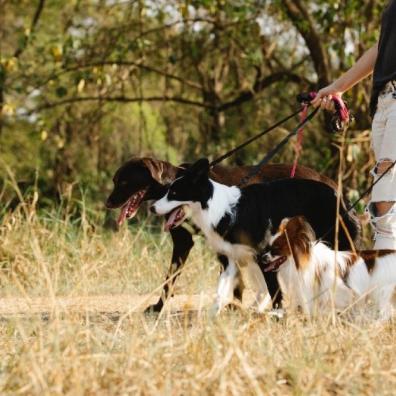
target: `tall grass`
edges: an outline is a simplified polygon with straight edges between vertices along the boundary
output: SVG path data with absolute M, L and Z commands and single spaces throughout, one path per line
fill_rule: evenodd
M 0 394 L 9 395 L 125 395 L 130 394 L 153 395 L 251 395 L 347 395 L 394 395 L 396 387 L 396 323 L 369 322 L 365 323 L 350 322 L 342 318 L 325 317 L 309 321 L 298 315 L 288 315 L 283 321 L 276 321 L 265 315 L 258 316 L 246 311 L 226 311 L 214 320 L 204 311 L 177 314 L 166 313 L 159 318 L 152 314 L 130 313 L 101 314 L 99 313 L 55 311 L 43 317 L 26 311 L 22 316 L 0 315 Z M 168 236 L 147 224 L 123 228 L 117 233 L 105 231 L 83 205 L 80 217 L 76 218 L 66 211 L 50 211 L 38 214 L 33 201 L 4 214 L 0 226 L 1 297 L 46 297 L 53 300 L 61 296 L 88 296 L 115 294 L 147 294 L 162 284 L 169 262 L 171 248 Z M 177 284 L 176 293 L 213 293 L 219 268 L 203 241 L 199 239 Z
M 170 263 L 171 247 L 169 235 L 159 232 L 158 228 L 147 224 L 135 225 L 129 228 L 125 226 L 118 232 L 107 231 L 84 215 L 77 220 L 56 212 L 47 212 L 41 215 L 32 214 L 28 208 L 28 220 L 25 212 L 21 208 L 4 218 L 0 228 L 0 245 L 1 285 L 0 296 L 18 296 L 27 294 L 31 296 L 70 295 L 85 295 L 113 293 L 124 293 L 137 294 L 148 293 L 163 282 Z M 213 256 L 202 248 L 203 240 L 199 239 L 191 260 L 177 284 L 188 293 L 198 292 L 205 280 L 210 277 L 209 287 L 214 287 L 219 268 Z

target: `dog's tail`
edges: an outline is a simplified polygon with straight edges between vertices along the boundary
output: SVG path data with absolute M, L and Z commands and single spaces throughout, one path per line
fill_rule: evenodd
M 342 209 L 340 215 L 340 227 L 339 250 L 350 250 L 359 249 L 361 244 L 361 238 L 362 226 L 358 216 L 355 209 L 347 209 L 346 205 L 342 201 Z

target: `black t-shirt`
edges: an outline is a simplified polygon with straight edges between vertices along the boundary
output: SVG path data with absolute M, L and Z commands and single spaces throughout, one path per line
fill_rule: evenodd
M 378 95 L 388 82 L 392 80 L 396 80 L 396 0 L 391 0 L 382 15 L 381 32 L 378 47 L 378 54 L 373 75 L 373 88 L 371 106 L 372 113 L 376 112 L 375 111 L 378 99 Z

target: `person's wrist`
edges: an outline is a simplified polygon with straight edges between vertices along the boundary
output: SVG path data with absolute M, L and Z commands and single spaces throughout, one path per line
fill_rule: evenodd
M 332 85 L 332 89 L 333 87 L 334 91 L 336 94 L 341 96 L 346 90 L 346 89 L 342 83 L 343 82 L 336 80 Z

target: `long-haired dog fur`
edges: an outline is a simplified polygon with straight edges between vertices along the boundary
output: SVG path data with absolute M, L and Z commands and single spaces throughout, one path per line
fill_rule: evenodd
M 306 314 L 311 316 L 317 313 L 327 312 L 333 307 L 337 310 L 344 310 L 352 304 L 361 308 L 370 297 L 380 317 L 384 319 L 389 318 L 392 313 L 393 307 L 392 299 L 396 288 L 396 251 L 391 250 L 341 251 L 336 252 L 323 242 L 316 240 L 315 232 L 303 216 L 298 216 L 290 219 L 286 218 L 281 223 L 277 232 L 272 238 L 267 252 L 264 257 L 267 266 L 266 270 L 278 270 L 278 278 L 283 294 L 288 297 L 289 303 L 292 309 L 300 308 Z
M 117 170 L 113 178 L 114 187 L 106 202 L 107 208 L 112 209 L 121 208 L 118 220 L 119 224 L 135 216 L 142 204 L 146 201 L 152 201 L 161 198 L 166 190 L 165 186 L 169 184 L 182 174 L 189 164 L 183 164 L 177 167 L 168 162 L 150 157 L 138 157 L 127 161 Z M 184 219 L 181 211 L 174 225 L 170 230 L 173 246 L 171 263 L 159 302 L 149 308 L 157 312 L 162 309 L 164 300 L 171 294 L 172 286 L 178 276 L 174 276 L 186 261 L 190 251 L 194 245 L 191 227 L 185 227 L 182 223 Z M 253 166 L 227 166 L 217 165 L 210 169 L 210 178 L 220 183 L 228 185 L 235 185 L 253 170 Z M 273 164 L 263 166 L 257 174 L 249 180 L 248 185 L 265 181 L 270 181 L 289 177 L 292 166 L 285 164 Z M 297 166 L 295 178 L 316 180 L 324 183 L 336 191 L 337 187 L 334 181 L 312 169 L 302 166 Z M 281 296 L 276 285 L 276 275 L 268 274 L 274 278 L 274 290 L 269 291 L 276 304 L 280 304 Z
M 256 257 L 258 252 L 264 249 L 269 243 L 272 227 L 277 228 L 283 218 L 289 216 L 304 215 L 308 218 L 319 235 L 323 235 L 329 243 L 334 242 L 334 232 L 328 232 L 333 226 L 336 218 L 337 198 L 334 189 L 323 183 L 311 180 L 297 179 L 286 179 L 239 188 L 235 186 L 227 186 L 211 179 L 208 159 L 203 159 L 196 162 L 171 184 L 165 196 L 156 202 L 152 207 L 154 212 L 161 215 L 168 215 L 168 222 L 173 222 L 175 218 L 174 213 L 184 206 L 190 208 L 192 221 L 203 233 L 216 252 L 223 257 L 222 261 L 226 268 L 219 280 L 217 302 L 217 310 L 221 310 L 226 305 L 231 302 L 235 288 L 253 280 L 258 294 L 256 299 L 258 306 L 262 307 L 263 298 L 267 290 L 266 284 L 272 297 L 278 286 L 274 281 L 275 276 L 270 272 L 264 272 L 265 282 L 262 273 L 258 268 Z M 352 239 L 357 239 L 358 228 L 353 217 L 346 211 L 345 207 L 341 205 L 340 213 Z M 339 243 L 345 247 L 349 244 L 347 233 L 342 230 L 339 234 Z

